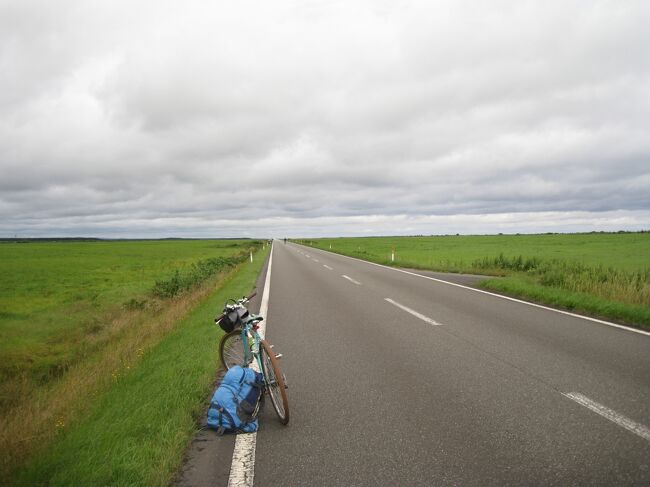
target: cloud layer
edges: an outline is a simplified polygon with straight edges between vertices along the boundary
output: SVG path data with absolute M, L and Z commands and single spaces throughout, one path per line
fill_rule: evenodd
M 402 233 L 469 233 L 641 229 L 650 228 L 650 35 L 648 2 L 534 1 L 360 2 L 201 2 L 192 0 L 184 2 L 20 2 L 0 4 L 0 236 L 93 235 L 113 237 L 334 235 Z

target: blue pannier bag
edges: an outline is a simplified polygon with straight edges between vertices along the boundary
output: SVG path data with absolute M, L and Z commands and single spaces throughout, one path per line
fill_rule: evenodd
M 227 372 L 212 398 L 208 412 L 207 425 L 216 430 L 218 434 L 243 432 L 248 433 L 257 431 L 258 427 L 257 416 L 259 409 L 263 384 L 263 378 L 262 374 L 251 369 L 233 365 Z

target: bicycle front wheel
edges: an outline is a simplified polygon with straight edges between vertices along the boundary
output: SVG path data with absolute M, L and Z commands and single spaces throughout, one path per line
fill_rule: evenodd
M 280 369 L 277 359 L 266 339 L 260 342 L 260 354 L 262 369 L 265 378 L 266 386 L 274 408 L 279 418 L 281 423 L 286 425 L 289 421 L 289 410 L 284 377 Z
M 242 341 L 241 330 L 236 329 L 228 333 L 222 337 L 219 347 L 220 355 L 220 360 L 223 367 L 228 370 L 235 365 L 245 366 L 245 358 L 244 345 Z

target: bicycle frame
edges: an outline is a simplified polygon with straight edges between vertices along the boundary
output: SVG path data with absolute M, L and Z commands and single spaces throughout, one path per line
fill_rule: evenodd
M 251 313 L 245 324 L 242 326 L 241 333 L 242 345 L 244 349 L 244 363 L 247 367 L 249 365 L 255 360 L 260 373 L 264 374 L 261 361 L 259 350 L 261 339 L 259 334 L 254 327 L 255 322 L 259 322 L 261 317 L 259 315 L 255 315 Z M 249 338 L 253 339 L 252 347 L 247 346 L 249 343 Z M 264 381 L 265 385 L 267 381 L 264 375 Z

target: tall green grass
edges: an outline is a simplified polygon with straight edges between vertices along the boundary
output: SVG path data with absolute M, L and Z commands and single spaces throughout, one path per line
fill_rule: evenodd
M 178 269 L 175 270 L 173 275 L 167 279 L 156 281 L 151 293 L 156 297 L 167 298 L 174 297 L 205 281 L 210 277 L 226 269 L 234 267 L 235 265 L 244 261 L 248 258 L 248 252 L 241 252 L 234 256 L 213 258 L 201 260 L 192 264 L 186 271 L 182 272 Z
M 160 342 L 116 371 L 113 386 L 93 400 L 91 411 L 81 421 L 63 428 L 51 446 L 40 454 L 13 479 L 12 485 L 132 485 L 155 486 L 168 485 L 181 462 L 182 455 L 197 427 L 197 418 L 205 412 L 205 406 L 214 383 L 218 360 L 217 344 L 222 332 L 213 323 L 213 319 L 227 298 L 239 296 L 249 293 L 261 269 L 268 248 L 263 256 L 258 254 L 253 264 L 240 264 L 240 269 L 188 315 Z
M 526 274 L 536 277 L 536 282 L 545 287 L 559 288 L 565 290 L 593 295 L 609 300 L 636 305 L 650 307 L 650 268 L 633 271 L 614 268 L 601 265 L 593 266 L 573 261 L 562 261 L 557 259 L 543 260 L 536 257 L 526 258 L 520 256 L 509 258 L 501 254 L 493 258 L 485 258 L 472 262 L 472 270 L 508 270 Z
M 97 349 L 103 336 L 110 334 L 113 324 L 127 311 L 148 308 L 152 313 L 161 307 L 160 300 L 179 295 L 213 275 L 226 270 L 247 257 L 249 249 L 256 249 L 261 242 L 246 240 L 234 241 L 203 240 L 174 241 L 64 242 L 0 243 L 0 410 L 14 402 L 15 390 L 5 393 L 2 384 L 18 375 L 28 375 L 27 379 L 41 385 L 58 378 L 73 364 Z
M 480 286 L 507 294 L 619 321 L 633 325 L 650 328 L 650 232 L 617 233 L 471 236 L 346 238 L 309 240 L 306 244 L 383 264 L 440 271 L 474 273 L 497 276 L 502 279 L 483 281 Z M 391 255 L 394 249 L 395 261 Z

